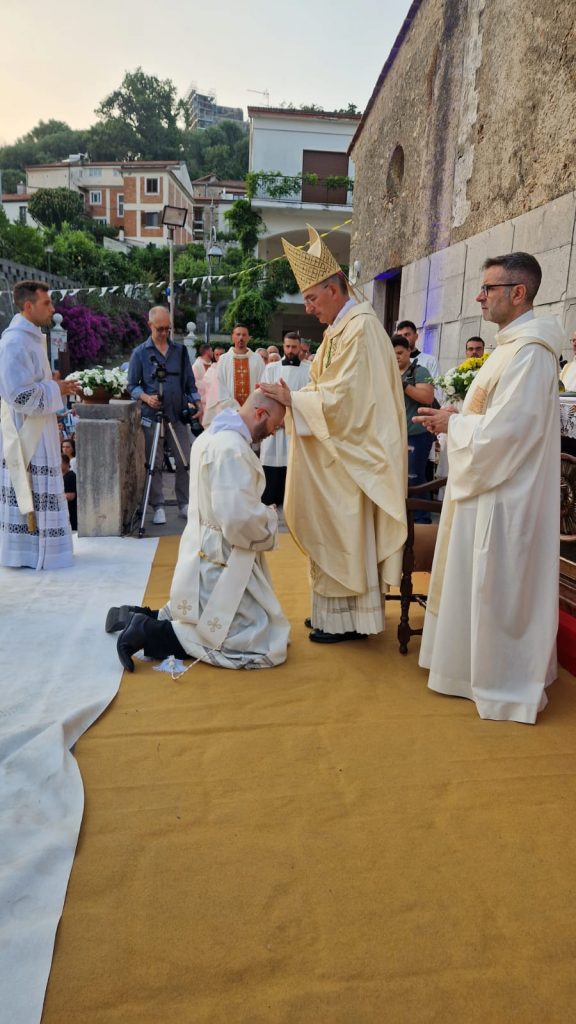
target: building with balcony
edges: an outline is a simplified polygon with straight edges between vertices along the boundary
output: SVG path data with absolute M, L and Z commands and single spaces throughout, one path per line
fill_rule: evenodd
M 360 121 L 361 116 L 327 112 L 309 112 L 287 109 L 250 106 L 248 110 L 250 133 L 249 168 L 251 172 L 278 173 L 278 180 L 308 174 L 317 175 L 317 183 L 311 184 L 303 183 L 289 195 L 275 199 L 267 182 L 258 184 L 252 203 L 262 217 L 264 230 L 259 240 L 257 254 L 262 259 L 270 260 L 282 254 L 281 238 L 285 237 L 293 244 L 298 245 L 308 241 L 307 222 L 321 232 L 330 231 L 329 245 L 337 260 L 344 264 L 349 264 L 352 209 L 352 193 L 345 187 L 329 188 L 327 178 L 353 178 L 354 172 L 348 149 Z M 286 329 L 300 329 L 306 337 L 319 341 L 323 329 L 313 318 L 305 316 L 301 297 L 288 295 L 284 297 L 284 311 L 276 317 L 273 327 L 273 337 L 278 341 Z
M 234 201 L 246 197 L 246 186 L 244 181 L 219 179 L 215 174 L 208 174 L 192 181 L 191 185 L 194 204 L 193 209 L 193 241 L 197 243 L 203 243 L 210 237 L 212 226 L 216 229 L 217 233 L 230 231 L 230 229 L 224 215 Z
M 59 163 L 26 167 L 27 193 L 32 194 L 38 189 L 64 187 L 80 193 L 84 199 L 85 212 L 97 222 L 117 227 L 128 245 L 167 245 L 167 230 L 162 224 L 162 211 L 165 204 L 187 209 L 188 215 L 185 227 L 175 229 L 174 240 L 177 245 L 189 244 L 193 239 L 193 203 L 192 186 L 186 164 L 180 161 L 89 162 L 81 155 Z

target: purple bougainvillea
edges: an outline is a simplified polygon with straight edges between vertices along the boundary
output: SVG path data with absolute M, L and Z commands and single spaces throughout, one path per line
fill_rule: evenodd
M 71 365 L 75 369 L 93 365 L 96 361 L 101 362 L 112 340 L 113 330 L 112 322 L 109 317 L 86 306 L 73 304 L 65 299 L 57 306 L 56 311 L 62 314 L 62 326 L 68 331 L 68 347 Z

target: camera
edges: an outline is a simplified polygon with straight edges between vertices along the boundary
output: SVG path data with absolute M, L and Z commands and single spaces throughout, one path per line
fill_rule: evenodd
M 180 416 L 180 420 L 184 425 L 189 425 L 193 435 L 198 436 L 203 432 L 203 428 L 197 416 L 199 412 L 199 407 L 195 402 L 193 405 L 184 407 L 181 412 Z
M 150 360 L 154 365 L 154 369 L 152 375 L 153 379 L 158 381 L 162 385 L 166 379 L 168 372 L 164 366 L 160 364 L 158 360 L 155 356 L 151 356 Z

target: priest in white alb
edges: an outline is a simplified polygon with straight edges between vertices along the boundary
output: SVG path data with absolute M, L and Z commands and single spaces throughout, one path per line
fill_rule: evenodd
M 531 254 L 518 252 L 485 260 L 483 282 L 477 297 L 485 319 L 498 324 L 495 349 L 479 372 L 466 397 L 461 414 L 452 409 L 419 409 L 417 418 L 434 433 L 447 432 L 448 480 L 431 577 L 419 663 L 430 670 L 428 685 L 433 691 L 472 699 L 481 718 L 533 723 L 547 703 L 546 688 L 557 676 L 556 639 L 558 622 L 560 489 L 560 434 L 558 388 L 558 361 L 565 337 L 555 316 L 534 316 L 533 304 L 542 276 L 539 264 Z
M 285 251 L 304 298 L 306 311 L 328 326 L 311 367 L 310 384 L 293 394 L 282 382 L 261 385 L 262 390 L 292 409 L 286 425 L 292 431 L 284 508 L 285 520 L 296 542 L 309 555 L 312 596 L 309 637 L 313 642 L 328 644 L 360 639 L 384 629 L 384 598 L 390 586 L 399 585 L 406 528 L 407 445 L 405 408 L 400 374 L 390 340 L 369 302 L 358 302 L 350 293 L 342 270 L 315 229 L 309 226 L 310 245 L 307 251 L 282 240 Z
M 63 481 L 59 434 L 56 413 L 63 408 L 63 396 L 80 392 L 76 382 L 53 379 L 46 349 L 46 337 L 40 329 L 50 324 L 54 310 L 47 284 L 23 280 L 14 287 L 14 303 L 18 311 L 0 339 L 0 388 L 1 410 L 0 447 L 0 564 L 7 567 L 29 567 L 38 570 L 64 568 L 73 563 L 72 537 Z
M 107 632 L 121 631 L 117 649 L 122 665 L 133 672 L 133 654 L 142 648 L 147 657 L 162 659 L 174 654 L 177 658 L 193 658 L 221 668 L 269 669 L 286 661 L 290 628 L 274 592 L 263 553 L 277 547 L 278 518 L 275 509 L 261 503 L 265 483 L 263 471 L 251 445 L 272 433 L 282 421 L 285 407 L 256 390 L 238 411 L 226 408 L 192 446 L 188 521 L 182 537 L 168 604 L 157 613 L 149 609 L 126 606 L 110 609 L 106 623 Z
M 289 439 L 285 427 L 281 426 L 269 437 L 261 443 L 260 456 L 266 479 L 266 488 L 262 499 L 265 504 L 283 505 L 288 461 Z M 260 383 L 274 383 L 282 379 L 292 391 L 297 391 L 309 383 L 311 363 L 300 361 L 300 340 L 297 332 L 287 332 L 283 339 L 284 356 L 282 361 L 268 362 Z
M 248 327 L 243 324 L 236 324 L 231 335 L 232 347 L 209 368 L 203 380 L 201 393 L 203 408 L 202 424 L 206 429 L 217 414 L 227 408 L 238 410 L 256 387 L 262 376 L 265 367 L 262 358 L 248 348 L 250 337 Z

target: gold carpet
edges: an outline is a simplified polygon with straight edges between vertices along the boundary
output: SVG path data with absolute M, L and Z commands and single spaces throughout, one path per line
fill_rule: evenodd
M 309 643 L 302 621 L 309 610 L 305 562 L 286 535 L 270 560 L 276 586 L 294 631 L 287 664 L 274 670 L 232 673 L 198 664 L 179 683 L 139 662 L 134 676 L 125 675 L 118 698 L 76 746 L 86 792 L 86 810 L 46 998 L 43 1024 L 486 1024 L 565 1024 L 576 1015 L 576 687 L 566 672 L 550 691 L 550 705 L 536 727 L 480 721 L 472 703 L 431 693 L 417 664 L 417 638 L 408 657 L 398 655 L 395 634 L 396 606 L 390 607 L 389 630 L 383 638 L 325 648 Z M 179 541 L 161 540 L 145 602 L 158 607 L 166 598 Z

